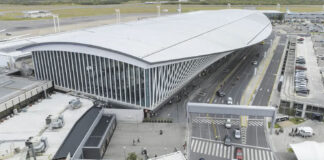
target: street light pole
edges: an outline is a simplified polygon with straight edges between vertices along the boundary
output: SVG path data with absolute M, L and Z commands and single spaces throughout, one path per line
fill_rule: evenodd
M 126 153 L 126 146 L 123 146 L 124 154 L 124 156 L 125 160 L 127 160 Z
M 157 6 L 157 15 L 159 18 L 160 14 L 160 6 Z

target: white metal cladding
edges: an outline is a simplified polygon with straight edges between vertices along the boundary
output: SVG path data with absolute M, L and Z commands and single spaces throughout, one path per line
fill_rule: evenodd
M 135 107 L 141 108 L 154 109 L 164 102 L 185 85 L 201 71 L 214 62 L 230 53 L 231 52 L 205 56 L 167 65 L 154 67 L 145 69 L 134 65 L 112 59 L 81 53 L 72 52 L 47 50 L 48 51 L 35 51 L 31 53 L 34 60 L 35 74 L 37 79 L 42 80 L 52 80 L 56 86 L 58 86 L 76 91 L 93 95 L 101 98 Z
M 210 54 L 227 52 L 253 45 L 265 39 L 271 34 L 272 28 L 270 21 L 265 15 L 258 11 L 246 10 L 231 10 L 206 11 L 202 11 L 152 18 L 139 21 L 92 28 L 70 32 L 67 32 L 46 36 L 29 39 L 34 45 L 24 48 L 26 51 L 47 50 L 59 50 L 64 47 L 66 51 L 73 52 L 83 52 L 102 57 L 111 58 L 122 61 L 145 68 L 144 64 L 153 64 L 208 55 Z

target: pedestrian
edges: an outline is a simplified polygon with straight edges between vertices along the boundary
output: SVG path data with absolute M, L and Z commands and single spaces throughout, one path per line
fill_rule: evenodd
M 137 142 L 140 143 L 140 139 L 138 137 Z
M 296 127 L 295 132 L 296 134 L 298 130 L 298 129 Z
M 157 155 L 156 153 L 154 157 L 157 157 Z
M 177 148 L 175 146 L 174 151 L 175 152 L 177 152 Z
M 133 146 L 135 146 L 135 140 L 133 138 Z
M 294 128 L 293 127 L 291 133 L 295 132 L 294 131 Z

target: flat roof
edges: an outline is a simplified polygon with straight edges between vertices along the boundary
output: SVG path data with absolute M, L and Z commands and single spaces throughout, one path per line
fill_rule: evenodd
M 28 90 L 32 89 L 48 81 L 42 81 L 25 78 L 17 77 L 12 76 L 0 75 L 0 104 L 10 99 L 23 93 Z
M 111 52 L 123 53 L 123 55 L 129 56 L 150 63 L 155 63 L 200 56 L 204 55 L 231 51 L 246 47 L 260 42 L 265 39 L 271 34 L 272 28 L 270 21 L 264 14 L 258 11 L 233 9 L 209 11 L 198 11 L 174 15 L 164 16 L 125 23 L 109 25 L 69 32 L 65 32 L 57 34 L 29 39 L 28 41 L 33 43 L 29 49 L 33 50 L 42 49 L 33 47 L 45 46 L 51 44 L 61 45 L 68 44 L 76 48 L 79 46 L 96 47 L 109 50 Z M 109 54 L 102 54 L 98 56 L 105 56 L 109 57 Z M 100 53 L 94 52 L 87 54 L 93 54 L 97 55 Z M 85 49 L 79 49 L 82 54 Z M 52 49 L 48 46 L 47 50 Z M 57 47 L 60 49 L 64 47 Z
M 71 110 L 66 108 L 66 107 L 71 99 L 75 99 L 76 97 L 69 95 L 56 92 L 56 93 L 51 95 L 50 98 L 40 100 L 35 103 L 31 106 L 26 107 L 26 112 L 23 111 L 4 121 L 0 125 L 0 141 L 14 141 L 19 140 L 16 142 L 8 142 L 9 147 L 5 146 L 6 143 L 0 143 L 0 153 L 7 153 L 9 148 L 14 148 L 18 147 L 23 150 L 25 146 L 25 142 L 29 137 L 34 136 L 40 135 L 42 137 L 47 137 L 49 147 L 43 155 L 50 155 L 50 159 L 54 155 L 74 124 L 93 104 L 91 100 L 80 98 L 80 100 L 82 103 L 82 107 L 78 109 Z M 48 128 L 46 130 L 45 120 L 48 115 L 57 115 L 59 114 L 63 115 L 65 124 L 63 128 L 52 130 Z M 11 158 L 21 159 L 20 155 L 16 154 Z M 25 159 L 26 155 L 22 155 L 24 156 L 22 159 Z M 41 159 L 39 156 L 37 159 Z

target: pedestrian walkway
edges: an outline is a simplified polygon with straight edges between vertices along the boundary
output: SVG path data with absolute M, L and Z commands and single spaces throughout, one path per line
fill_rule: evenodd
M 199 118 L 193 118 L 192 121 L 194 123 L 203 123 L 212 124 L 223 125 L 225 124 L 225 120 L 223 119 L 215 119 Z M 248 122 L 248 126 L 263 126 L 264 124 L 264 122 L 260 120 L 249 120 Z M 240 125 L 240 121 L 238 120 L 233 120 L 233 118 L 231 122 L 233 126 L 234 125 L 238 125 L 238 126 Z
M 247 130 L 247 127 L 243 126 L 241 128 L 241 140 L 242 144 L 246 144 L 247 136 L 246 137 L 247 132 L 246 134 Z
M 192 153 L 196 153 L 224 159 L 228 159 L 229 160 L 234 159 L 235 146 L 231 145 L 232 146 L 225 146 L 223 143 L 214 141 L 192 138 L 190 148 Z M 276 160 L 273 153 L 270 149 L 257 148 L 245 147 L 241 147 L 243 150 L 243 159 L 246 160 Z

